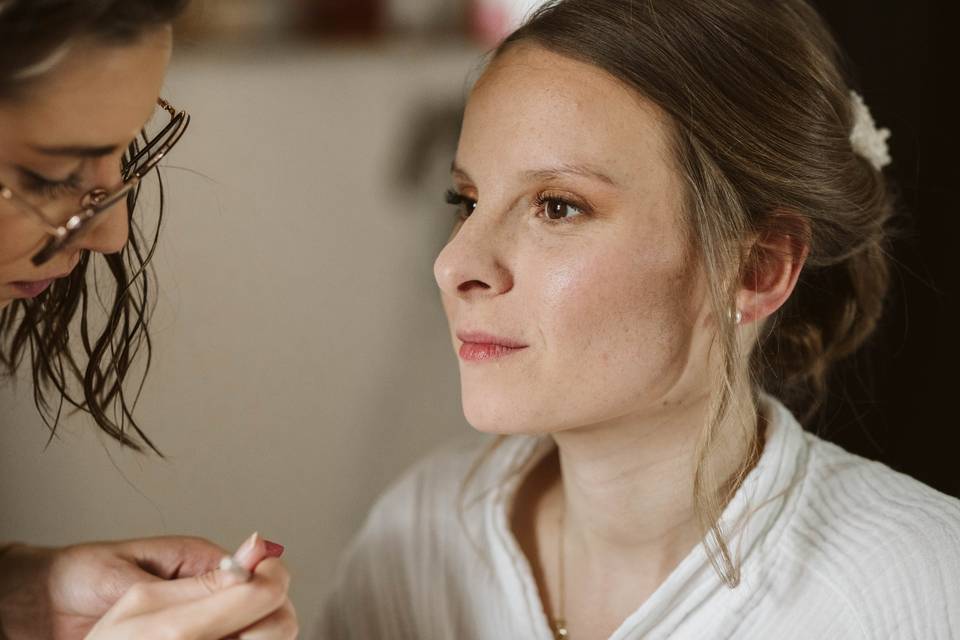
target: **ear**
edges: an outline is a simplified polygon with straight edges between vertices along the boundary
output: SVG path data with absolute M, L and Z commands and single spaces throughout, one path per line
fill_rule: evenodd
M 744 324 L 763 320 L 775 313 L 787 300 L 794 290 L 799 276 L 809 254 L 809 223 L 802 217 L 792 213 L 778 212 L 772 216 L 765 229 L 756 235 L 748 247 L 736 303 Z

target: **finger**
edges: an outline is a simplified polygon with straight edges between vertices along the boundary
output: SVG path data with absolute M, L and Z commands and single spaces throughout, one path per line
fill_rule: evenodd
M 222 571 L 218 570 L 194 577 L 168 581 L 156 579 L 151 582 L 141 582 L 130 587 L 103 618 L 113 620 L 119 620 L 171 608 L 185 603 L 203 599 L 228 588 L 245 582 L 244 578 L 231 571 Z
M 183 637 L 198 640 L 216 640 L 236 633 L 271 615 L 286 604 L 289 584 L 289 574 L 280 561 L 275 559 L 268 559 L 261 562 L 252 580 L 178 605 L 155 611 L 139 617 L 139 623 L 146 629 L 165 629 L 175 637 Z
M 238 635 L 239 640 L 291 640 L 296 638 L 299 631 L 299 624 L 294 607 L 288 600 L 282 607 L 264 619 L 242 631 Z
M 269 540 L 265 540 L 267 552 L 268 557 L 279 558 L 284 554 L 285 548 L 283 545 Z
M 119 544 L 122 552 L 146 573 L 165 579 L 173 579 L 200 575 L 215 570 L 226 551 L 209 541 L 197 537 L 171 536 L 126 541 Z
M 249 571 L 253 571 L 259 562 L 266 558 L 280 558 L 284 552 L 284 546 L 262 538 L 257 532 L 250 536 L 233 555 L 234 558 L 238 563 Z
M 168 589 L 149 590 L 144 597 L 155 599 L 159 608 L 180 602 L 192 594 L 196 597 L 208 594 L 227 586 L 220 572 L 209 575 L 217 566 L 224 556 L 224 552 L 214 544 L 200 538 L 186 537 L 165 537 L 125 541 L 114 545 L 118 556 L 127 560 L 111 574 L 111 580 L 99 583 L 98 589 L 103 592 L 104 602 L 108 603 L 105 610 L 118 600 L 135 584 L 159 582 L 163 579 L 172 579 L 183 576 L 201 577 L 201 582 L 195 583 L 183 582 Z M 245 561 L 240 565 L 251 572 L 264 557 L 277 557 L 284 548 L 261 538 L 258 534 L 254 534 L 242 545 L 238 553 Z M 133 594 L 139 599 L 142 594 Z

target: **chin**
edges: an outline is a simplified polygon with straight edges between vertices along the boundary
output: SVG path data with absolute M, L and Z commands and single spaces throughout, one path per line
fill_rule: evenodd
M 477 431 L 494 435 L 542 435 L 555 430 L 555 422 L 536 417 L 536 412 L 530 406 L 514 399 L 491 397 L 474 398 L 464 394 L 462 398 L 464 415 L 468 423 Z

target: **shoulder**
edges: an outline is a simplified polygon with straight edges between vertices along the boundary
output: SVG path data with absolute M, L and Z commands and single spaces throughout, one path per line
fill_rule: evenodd
M 788 543 L 807 571 L 838 589 L 867 625 L 899 637 L 941 637 L 930 631 L 951 623 L 960 630 L 960 502 L 880 463 L 862 458 L 807 433 L 809 456 Z M 916 635 L 918 629 L 926 629 L 930 635 Z
M 822 522 L 832 523 L 838 531 L 859 539 L 865 536 L 881 547 L 919 542 L 935 537 L 949 547 L 960 544 L 960 500 L 946 495 L 881 463 L 865 459 L 808 433 L 809 455 L 803 501 L 811 514 Z M 960 547 L 953 546 L 952 551 L 960 551 Z
M 425 562 L 435 565 L 438 558 L 446 553 L 455 553 L 484 523 L 484 499 L 490 497 L 501 485 L 518 447 L 526 450 L 524 438 L 509 437 L 492 440 L 487 438 L 465 437 L 441 446 L 415 463 L 396 480 L 377 498 L 360 529 L 351 542 L 342 561 L 351 576 L 363 575 L 364 568 L 381 572 L 387 567 L 395 567 L 397 571 L 409 573 Z
M 446 633 L 424 633 L 422 624 L 442 626 L 451 612 L 435 610 L 453 593 L 456 576 L 470 573 L 476 564 L 477 526 L 482 527 L 484 510 L 475 508 L 478 488 L 497 486 L 505 456 L 512 449 L 512 438 L 507 438 L 495 449 L 492 442 L 470 438 L 449 444 L 418 461 L 379 497 L 342 558 L 333 590 L 329 593 L 321 619 L 322 637 L 334 639 L 386 637 L 396 638 L 445 637 Z
M 372 507 L 364 527 L 393 535 L 414 533 L 411 524 L 420 523 L 421 533 L 423 524 L 456 517 L 459 509 L 480 487 L 499 480 L 499 470 L 503 447 L 495 441 L 473 437 L 460 439 L 442 446 L 415 463 L 383 492 Z M 509 438 L 503 441 L 507 448 L 511 443 Z
M 385 489 L 373 504 L 353 544 L 354 548 L 361 547 L 370 551 L 372 547 L 388 546 L 393 550 L 398 546 L 413 543 L 423 532 L 423 525 L 438 518 L 456 517 L 455 509 L 468 470 L 483 454 L 485 444 L 474 439 L 459 439 L 440 447 L 415 463 Z

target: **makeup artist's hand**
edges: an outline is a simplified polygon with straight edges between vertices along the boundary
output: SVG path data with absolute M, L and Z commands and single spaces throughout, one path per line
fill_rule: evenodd
M 91 630 L 86 640 L 167 640 L 171 638 L 182 640 L 216 640 L 227 637 L 254 640 L 293 640 L 298 632 L 296 615 L 288 597 L 289 573 L 277 558 L 282 551 L 282 547 L 267 542 L 254 533 L 233 556 L 241 566 L 252 573 L 249 580 L 232 571 L 216 570 L 195 577 L 139 583 L 130 588 Z
M 86 544 L 60 548 L 42 548 L 16 544 L 0 556 L 0 636 L 13 640 L 41 638 L 57 640 L 81 640 L 97 622 L 134 584 L 204 574 L 215 568 L 225 553 L 221 548 L 205 540 L 185 537 L 164 537 L 120 542 Z
M 199 538 L 179 537 L 163 537 L 148 539 L 75 545 L 62 548 L 44 548 L 16 544 L 0 557 L 0 636 L 15 640 L 22 638 L 51 638 L 55 640 L 78 640 L 84 637 L 95 624 L 133 584 L 173 577 L 199 575 L 216 567 L 224 553 L 218 546 Z

